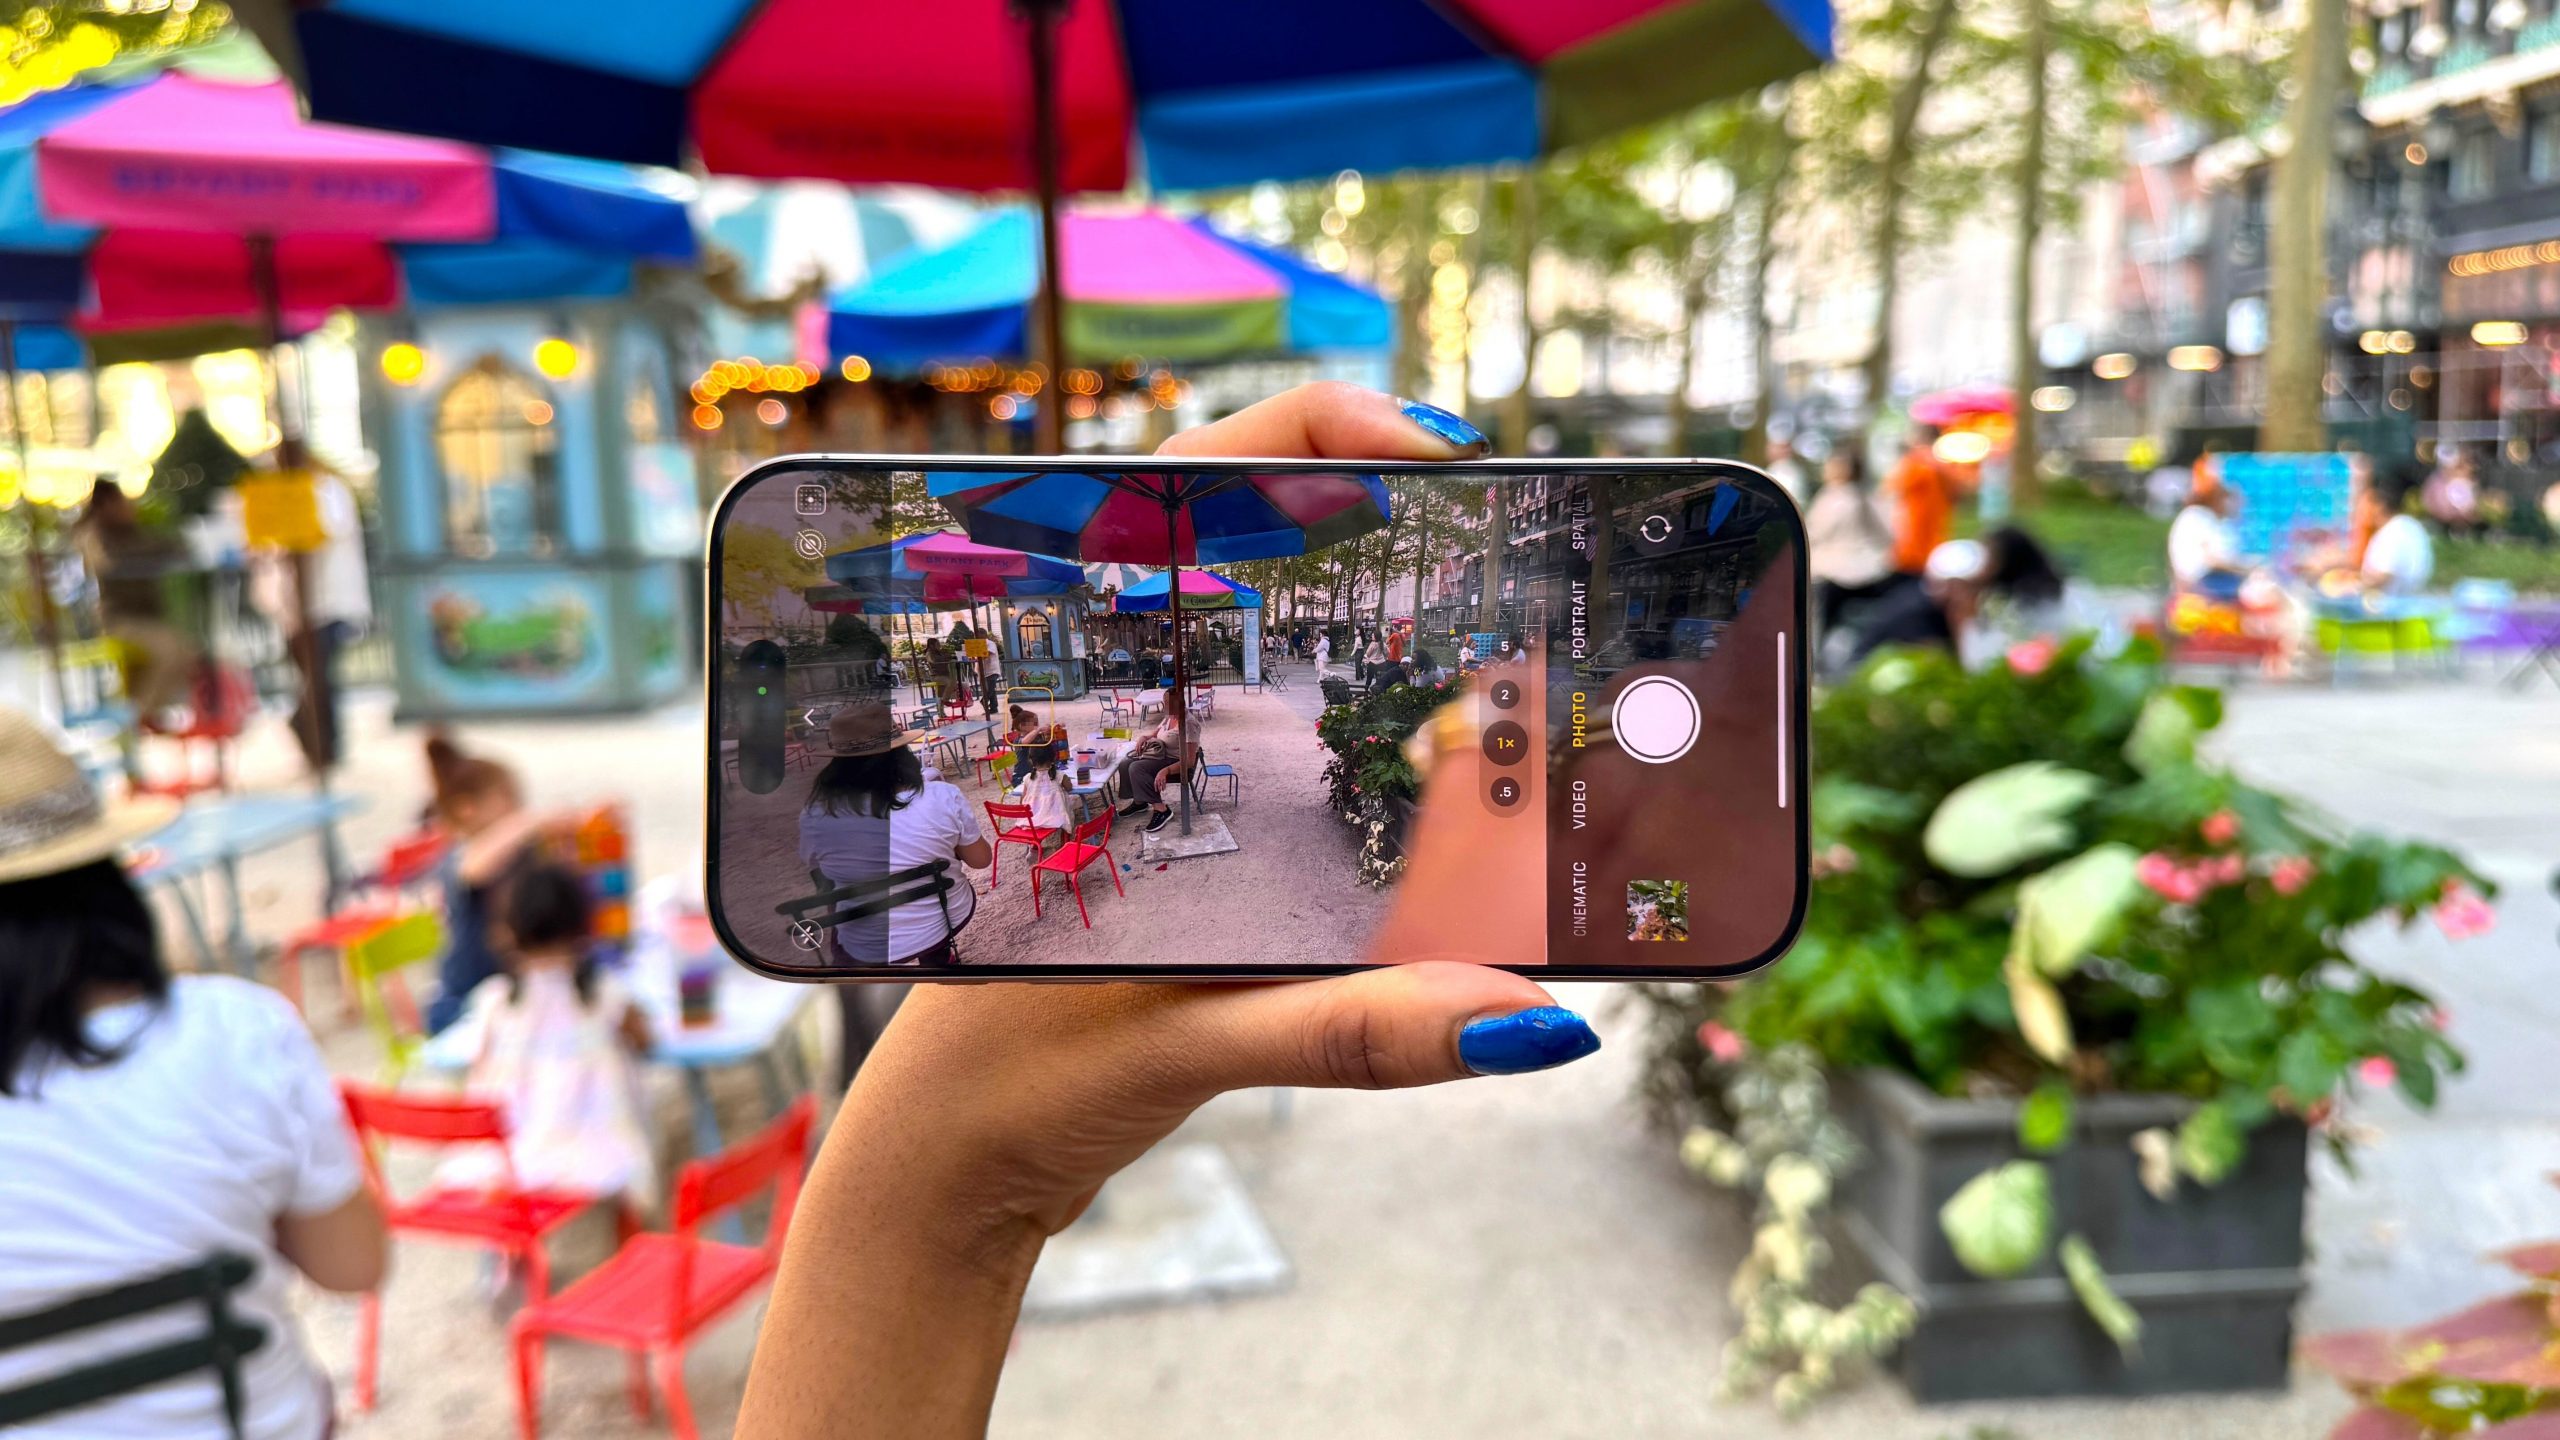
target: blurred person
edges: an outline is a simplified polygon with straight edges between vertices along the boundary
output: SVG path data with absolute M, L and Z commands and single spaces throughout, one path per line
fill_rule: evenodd
M 757 1349 L 736 1432 L 765 1439 L 982 1435 L 1032 1267 L 1045 1242 L 1086 1210 L 1105 1181 L 1221 1091 L 1265 1085 L 1395 1088 L 1547 1069 L 1594 1053 L 1599 1037 L 1532 980 L 1491 966 L 1537 961 L 1535 926 L 1517 926 L 1518 952 L 1466 956 L 1477 965 L 1382 949 L 1384 968 L 1340 978 L 1266 985 L 919 986 L 851 1090 L 802 1193 Z M 1168 442 L 1167 454 L 1312 455 L 1416 462 L 1481 453 L 1406 419 L 1391 398 L 1336 383 L 1300 388 Z M 1428 915 L 1480 901 L 1481 871 L 1461 870 L 1462 891 L 1399 889 L 1399 902 Z
M 1071 795 L 1063 777 L 1063 746 L 1054 743 L 1030 747 L 1023 752 L 1022 800 L 1032 811 L 1031 822 L 1035 827 L 1064 833 L 1072 830 Z
M 102 630 L 117 645 L 126 680 L 126 698 L 138 723 L 151 725 L 162 711 L 186 698 L 199 653 L 195 642 L 170 622 L 164 581 L 193 567 L 192 551 L 182 537 L 145 524 L 133 500 L 112 479 L 102 478 L 94 487 L 82 517 L 73 527 L 73 540 L 97 586 Z
M 470 1057 L 465 1088 L 479 1097 L 503 1102 L 511 1129 L 504 1162 L 492 1146 L 454 1151 L 438 1168 L 438 1183 L 460 1187 L 495 1187 L 511 1177 L 521 1187 L 604 1197 L 623 1196 L 645 1208 L 654 1207 L 659 1193 L 638 1061 L 651 1047 L 649 1027 L 617 975 L 597 966 L 591 905 L 582 874 L 557 862 L 533 861 L 510 873 L 497 897 L 494 933 L 502 970 L 472 991 L 457 1025 L 459 1052 Z
M 1332 648 L 1329 630 L 1318 630 L 1313 641 L 1311 654 L 1316 675 L 1321 679 L 1328 669 L 1332 658 Z
M 2359 583 L 2368 593 L 2396 597 L 2413 595 L 2423 591 L 2433 576 L 2434 544 L 2425 524 L 2412 510 L 2405 488 L 2396 493 L 2387 487 L 2375 486 L 2363 490 L 2358 499 L 2372 525 L 2372 536 L 2358 562 Z
M 2234 495 L 2216 478 L 2199 479 L 2188 503 L 2172 523 L 2166 542 L 2166 559 L 2174 587 L 2226 603 L 2236 601 L 2247 572 L 2238 558 L 2235 540 L 2227 522 L 2234 509 Z
M 2451 534 L 2459 536 L 2475 533 L 2480 526 L 2482 499 L 2475 461 L 2468 452 L 2457 446 L 2448 446 L 2438 466 L 2423 483 L 2418 502 L 2426 515 Z
M 497 761 L 465 753 L 450 736 L 438 730 L 428 735 L 423 748 L 431 785 L 430 816 L 452 841 L 441 882 L 445 900 L 445 951 L 439 965 L 439 990 L 423 1016 L 429 1034 L 440 1033 L 460 1018 L 473 992 L 503 969 L 493 940 L 493 899 L 501 883 L 544 831 L 563 822 L 529 809 L 514 771 Z
M 1924 574 L 1930 554 L 1950 537 L 1957 490 L 1955 479 L 1933 451 L 1939 432 L 1933 426 L 1914 426 L 1888 483 L 1896 523 L 1892 560 L 1895 571 L 1911 575 Z
M 1968 568 L 1950 565 L 1936 587 L 1961 659 L 1971 668 L 1987 667 L 2028 641 L 2059 641 L 2083 633 L 2100 635 L 2102 647 L 2114 644 L 2120 627 L 2115 616 L 2088 585 L 2066 576 L 2043 545 L 2023 529 L 2006 524 L 1985 534 L 1979 542 L 1978 560 Z
M 1461 636 L 1458 647 L 1459 667 L 1462 673 L 1474 670 L 1477 666 L 1479 658 L 1473 633 L 1468 633 Z
M 1875 595 L 1895 574 L 1893 537 L 1866 488 L 1864 458 L 1854 446 L 1840 446 L 1824 461 L 1821 484 L 1807 512 L 1808 550 L 1817 622 L 1826 633 L 1838 623 L 1843 605 Z
M 1390 658 L 1373 670 L 1371 678 L 1372 690 L 1382 692 L 1398 685 L 1409 685 L 1413 683 L 1412 673 L 1400 658 Z
M 265 1330 L 267 1343 L 239 1360 L 244 1402 L 239 1434 L 258 1440 L 318 1440 L 332 1431 L 331 1386 L 303 1342 L 290 1300 L 294 1274 L 335 1293 L 362 1294 L 381 1284 L 389 1247 L 330 1074 L 295 1010 L 277 993 L 235 976 L 168 974 L 147 905 L 113 857 L 176 814 L 165 799 L 103 803 L 77 764 L 24 715 L 0 711 L 0 1315 L 21 1315 L 234 1251 L 257 1267 L 231 1301 L 234 1315 Z M 31 1440 L 212 1440 L 233 1435 L 216 1377 L 201 1372 L 10 1429 Z M 12 1390 L 169 1340 L 175 1316 L 155 1314 L 0 1353 L 0 1390 Z
M 1772 438 L 1768 443 L 1766 465 L 1762 468 L 1802 509 L 1812 501 L 1812 479 L 1803 460 L 1798 455 L 1788 439 Z
M 1404 658 L 1405 644 L 1405 632 L 1400 629 L 1390 629 L 1387 633 L 1385 641 L 1385 659 L 1390 662 L 1398 662 Z

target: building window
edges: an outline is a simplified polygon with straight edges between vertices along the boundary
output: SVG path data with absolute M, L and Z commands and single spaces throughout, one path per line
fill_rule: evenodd
M 1051 622 L 1044 609 L 1035 608 L 1022 611 L 1017 623 L 1017 634 L 1020 657 L 1025 660 L 1050 658 Z
M 435 414 L 435 439 L 443 483 L 448 549 L 468 558 L 549 555 L 559 539 L 559 482 L 554 409 L 545 386 L 493 355 L 485 356 L 454 381 L 439 400 Z
M 2463 135 L 2455 144 L 2448 167 L 2447 198 L 2455 203 L 2486 198 L 2493 192 L 2496 136 L 2494 132 L 2482 131 Z
M 2560 106 L 2536 110 L 2528 119 L 2525 141 L 2528 179 L 2536 183 L 2560 183 Z

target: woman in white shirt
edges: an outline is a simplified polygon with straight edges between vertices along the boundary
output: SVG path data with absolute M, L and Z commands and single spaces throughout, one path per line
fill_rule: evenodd
M 78 767 L 24 716 L 0 711 L 0 1316 L 24 1314 L 233 1251 L 256 1266 L 233 1312 L 266 1332 L 266 1343 L 237 1363 L 245 1395 L 240 1433 L 256 1440 L 316 1440 L 332 1427 L 331 1386 L 302 1343 L 287 1300 L 294 1274 L 349 1295 L 374 1289 L 384 1276 L 387 1241 L 331 1079 L 302 1023 L 280 995 L 236 977 L 167 974 L 147 907 L 112 857 L 118 847 L 166 823 L 173 806 L 103 805 Z M 204 1371 L 30 1422 L 12 1436 L 102 1439 L 230 1436 L 218 1378 Z M 157 1312 L 0 1354 L 0 1390 L 10 1390 L 202 1330 L 202 1309 Z
M 945 885 L 936 892 L 833 927 L 829 932 L 835 949 L 850 963 L 879 965 L 948 964 L 953 939 L 974 913 L 974 889 L 950 862 L 981 870 L 992 864 L 992 848 L 969 802 L 956 785 L 924 777 L 923 767 L 885 705 L 859 702 L 837 709 L 827 726 L 830 760 L 815 779 L 800 819 L 802 861 L 835 886 L 874 882 L 940 862 Z
M 2392 596 L 2412 595 L 2423 591 L 2432 577 L 2434 559 L 2432 537 L 2422 520 L 2402 506 L 2393 506 L 2374 484 L 2359 488 L 2355 503 L 2369 512 L 2363 519 L 2374 527 L 2358 566 L 2359 578 L 2367 592 Z

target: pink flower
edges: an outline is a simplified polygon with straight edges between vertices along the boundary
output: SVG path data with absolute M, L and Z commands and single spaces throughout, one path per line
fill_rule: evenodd
M 2247 877 L 2247 862 L 2245 857 L 2237 853 L 2227 853 L 2208 861 L 2200 862 L 2196 869 L 2209 885 L 2218 888 L 2238 884 Z
M 2207 844 L 2217 847 L 2228 846 L 2236 840 L 2240 832 L 2240 823 L 2237 816 L 2227 809 L 2216 811 L 2202 822 L 2199 828 L 2200 834 Z
M 2205 891 L 2204 877 L 2198 872 L 2183 866 L 2164 854 L 2153 852 L 2142 857 L 2137 868 L 2137 879 L 2144 885 L 2173 903 L 2192 904 L 2201 899 Z
M 2013 672 L 2021 676 L 2031 678 L 2043 674 L 2052 664 L 2058 653 L 2058 645 L 2050 638 L 2038 638 L 2016 643 L 2006 653 L 2006 663 Z
M 2495 912 L 2483 897 L 2459 880 L 2448 880 L 2433 913 L 2437 924 L 2448 939 L 2463 940 L 2488 933 L 2495 925 Z
M 1697 1037 L 1702 1048 L 1718 1063 L 1731 1064 L 1741 1059 L 1746 1052 L 1746 1044 L 1736 1032 L 1716 1019 L 1708 1019 L 1698 1028 Z
M 2377 1055 L 2361 1060 L 2356 1067 L 2356 1074 L 2363 1083 L 2374 1088 L 2388 1088 L 2396 1082 L 2397 1074 L 2396 1066 L 2390 1058 Z
M 2431 1006 L 2422 1017 L 2424 1023 L 2440 1033 L 2447 1031 L 2451 1022 L 2449 1012 L 2440 1006 Z
M 2289 897 L 2299 893 L 2307 887 L 2316 874 L 2316 864 L 2305 856 L 2291 856 L 2279 860 L 2270 868 L 2269 879 L 2278 894 Z

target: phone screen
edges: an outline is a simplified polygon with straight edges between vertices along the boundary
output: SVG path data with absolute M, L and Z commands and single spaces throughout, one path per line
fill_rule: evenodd
M 1755 470 L 1712 462 L 1484 464 L 1377 471 L 1330 462 L 987 461 L 803 457 L 767 463 L 732 488 L 715 516 L 710 584 L 709 894 L 729 947 L 757 969 L 792 978 L 1289 976 L 1436 956 L 1593 977 L 1729 976 L 1769 963 L 1792 941 L 1804 896 L 1804 531 L 1791 500 Z

